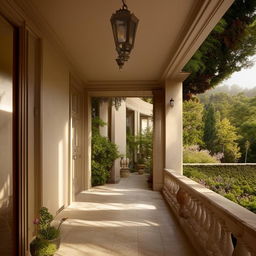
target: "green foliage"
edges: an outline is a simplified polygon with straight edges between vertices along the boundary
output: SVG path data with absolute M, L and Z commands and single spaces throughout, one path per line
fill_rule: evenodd
M 213 152 L 219 151 L 223 152 L 224 148 L 225 157 L 222 161 L 229 162 L 235 162 L 233 161 L 245 162 L 245 158 L 247 157 L 246 162 L 255 162 L 256 156 L 256 140 L 255 136 L 256 132 L 256 97 L 250 97 L 246 96 L 242 93 L 231 95 L 221 92 L 209 95 L 209 93 L 198 97 L 205 106 L 212 105 L 215 111 L 214 113 L 216 121 L 216 135 L 211 146 L 208 143 L 207 149 Z M 204 118 L 205 126 L 205 137 L 207 132 L 209 133 L 210 126 Z M 250 145 L 248 149 L 246 147 L 246 141 L 248 141 Z M 222 142 L 229 145 L 223 147 Z M 231 141 L 232 141 L 233 146 L 229 146 Z M 234 154 L 230 152 L 234 150 Z
M 136 153 L 138 154 L 138 160 L 137 162 L 141 164 L 145 164 L 147 169 L 151 172 L 152 170 L 152 157 L 153 147 L 152 140 L 153 132 L 151 128 L 147 128 L 144 132 L 137 136 L 134 136 L 130 134 L 127 134 L 127 147 L 128 157 L 133 154 Z
M 55 254 L 57 250 L 58 249 L 56 244 L 49 241 L 36 238 L 36 239 L 33 240 L 30 245 L 30 251 L 31 251 L 33 256 L 51 256 Z
M 183 162 L 186 163 L 217 163 L 219 162 L 217 158 L 216 160 L 216 157 L 210 155 L 209 151 L 205 150 L 198 150 L 200 149 L 196 146 L 186 146 L 183 150 Z
M 202 137 L 203 135 L 203 124 L 202 120 L 203 116 L 203 105 L 196 101 L 195 101 L 189 100 L 191 101 L 185 101 L 183 104 L 183 144 L 186 145 L 203 145 Z
M 101 120 L 96 117 L 92 119 L 92 158 L 91 164 L 92 172 L 92 184 L 93 186 L 105 184 L 107 181 L 110 175 L 110 173 L 109 173 L 115 159 L 117 159 L 119 156 L 118 150 L 116 144 L 113 143 L 106 137 L 101 136 L 99 132 L 99 127 L 105 125 L 105 123 Z
M 240 149 L 236 141 L 241 137 L 237 135 L 237 129 L 233 126 L 231 125 L 229 120 L 225 117 L 224 119 L 218 122 L 217 125 L 216 144 L 215 148 L 220 152 L 222 149 L 224 156 L 222 162 L 237 162 L 237 161 L 241 156 Z
M 184 83 L 183 89 L 184 93 L 183 94 L 185 99 L 189 99 L 194 94 L 202 93 L 207 90 L 215 86 L 228 77 L 234 72 L 240 71 L 242 68 L 246 68 L 252 65 L 252 60 L 248 57 L 255 55 L 256 51 L 256 24 L 255 20 L 256 0 L 245 1 L 243 0 L 235 0 L 233 4 L 213 30 L 195 54 L 184 68 L 184 71 L 192 73 Z
M 153 97 L 142 97 L 141 99 L 146 102 L 152 104 L 153 104 Z
M 214 148 L 216 139 L 216 132 L 217 134 L 216 127 L 216 119 L 214 107 L 212 104 L 209 104 L 206 108 L 204 120 L 204 134 L 203 139 L 207 149 L 213 151 L 211 152 L 215 152 Z
M 235 165 L 229 166 L 218 165 L 212 166 L 183 166 L 184 175 L 190 178 L 212 190 L 239 204 L 244 207 L 253 212 L 256 213 L 256 166 L 240 166 Z
M 50 225 L 53 220 L 53 216 L 51 215 L 46 207 L 42 207 L 40 210 L 39 215 L 40 213 L 39 222 L 39 228 L 37 237 L 40 239 L 47 240 L 51 240 L 57 238 L 59 235 L 59 229 L 56 228 Z
M 54 255 L 58 248 L 60 239 L 60 228 L 62 224 L 67 218 L 62 218 L 57 227 L 51 225 L 52 222 L 54 218 L 53 217 L 50 213 L 46 207 L 42 207 L 39 212 L 39 218 L 34 219 L 34 223 L 36 226 L 36 230 L 37 232 L 36 237 L 30 244 L 30 251 L 33 256 L 47 256 Z

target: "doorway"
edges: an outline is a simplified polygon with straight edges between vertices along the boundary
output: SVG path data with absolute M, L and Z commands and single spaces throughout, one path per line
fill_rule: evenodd
M 129 161 L 129 168 L 131 172 L 137 173 L 139 162 L 142 162 L 146 172 L 150 173 L 150 183 L 153 179 L 153 189 L 157 190 L 161 189 L 163 164 L 162 157 L 163 135 L 162 131 L 163 125 L 163 111 L 160 103 L 162 103 L 162 94 L 153 92 L 144 92 L 141 96 L 136 92 L 124 92 L 104 92 L 89 92 L 90 96 L 89 105 L 88 109 L 92 110 L 87 114 L 92 118 L 88 124 L 88 140 L 91 146 L 87 148 L 92 152 L 88 152 L 88 156 L 91 156 L 91 162 L 89 158 L 87 164 L 89 172 L 86 174 L 91 176 L 86 180 L 91 180 L 90 186 L 100 185 L 106 182 L 115 183 L 119 182 L 121 173 L 120 169 L 122 160 Z M 115 158 L 113 166 L 102 166 L 114 155 L 113 153 L 117 147 L 119 154 L 119 158 Z M 156 98 L 156 104 L 161 107 L 159 111 L 155 111 L 152 102 L 153 97 Z M 153 122 L 158 121 L 157 129 L 153 133 Z M 110 153 L 106 153 L 105 148 L 109 149 Z M 154 156 L 158 161 L 153 161 Z M 155 112 L 156 118 L 152 118 Z M 153 143 L 155 148 L 157 150 L 153 150 Z M 148 145 L 144 146 L 148 140 Z M 151 103 L 147 102 L 149 99 Z

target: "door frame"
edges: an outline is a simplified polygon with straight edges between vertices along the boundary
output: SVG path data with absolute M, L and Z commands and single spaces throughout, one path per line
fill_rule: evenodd
M 24 18 L 17 8 L 16 4 L 9 1 L 0 1 L 0 15 L 10 23 L 16 30 L 16 38 L 17 44 L 15 49 L 16 65 L 16 79 L 14 83 L 16 90 L 14 97 L 15 101 L 14 110 L 14 136 L 13 140 L 15 141 L 14 148 L 14 174 L 16 194 L 15 192 L 16 200 L 15 212 L 16 214 L 16 239 L 17 251 L 14 255 L 25 256 L 29 254 L 29 241 L 31 238 L 31 233 L 28 229 L 28 224 L 31 220 L 28 219 L 28 210 L 29 206 L 28 193 L 29 193 L 28 182 L 29 177 L 28 170 L 30 161 L 35 161 L 37 166 L 34 166 L 37 177 L 34 182 L 39 186 L 33 199 L 37 208 L 40 207 L 41 201 L 41 157 L 40 144 L 41 140 L 40 127 L 40 100 L 37 111 L 39 112 L 36 120 L 34 123 L 34 117 L 29 112 L 29 102 L 31 95 L 29 95 L 29 87 L 28 58 L 29 54 L 28 41 L 29 33 L 33 34 L 39 39 L 38 35 L 33 33 L 26 23 Z M 36 86 L 33 90 L 36 90 L 33 96 L 36 100 L 40 99 L 40 83 L 41 79 L 40 74 L 41 70 L 41 44 L 38 49 L 38 58 L 36 62 L 38 74 Z M 28 131 L 32 129 L 36 129 L 35 139 L 38 143 L 37 150 L 32 157 L 29 153 L 29 144 L 31 142 Z

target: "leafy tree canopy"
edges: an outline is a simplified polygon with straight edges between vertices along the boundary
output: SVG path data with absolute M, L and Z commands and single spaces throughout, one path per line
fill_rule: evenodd
M 237 142 L 240 137 L 237 133 L 237 129 L 233 126 L 231 125 L 230 121 L 226 118 L 222 119 L 224 120 L 219 121 L 217 125 L 216 142 L 216 151 L 221 152 L 223 149 L 224 157 L 223 162 L 237 162 L 237 161 L 241 156 L 240 149 Z
M 185 101 L 183 104 L 183 144 L 186 145 L 203 145 L 202 137 L 203 135 L 203 124 L 202 120 L 203 116 L 203 112 L 204 106 L 198 102 L 190 100 L 191 101 Z
M 184 68 L 184 71 L 192 73 L 185 82 L 183 87 L 184 99 L 190 99 L 194 93 L 195 94 L 202 93 L 211 88 L 217 85 L 225 79 L 226 79 L 234 72 L 240 71 L 243 68 L 249 68 L 252 64 L 252 58 L 249 58 L 256 54 L 256 0 L 236 0 L 216 26 L 198 50 Z

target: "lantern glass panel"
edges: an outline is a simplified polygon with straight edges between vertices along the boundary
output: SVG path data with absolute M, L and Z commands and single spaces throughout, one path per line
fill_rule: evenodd
M 116 20 L 117 37 L 117 39 L 119 43 L 123 43 L 126 42 L 127 25 L 125 21 L 121 20 Z
M 130 46 L 131 45 L 133 45 L 135 33 L 136 24 L 132 21 L 130 23 L 129 39 Z

